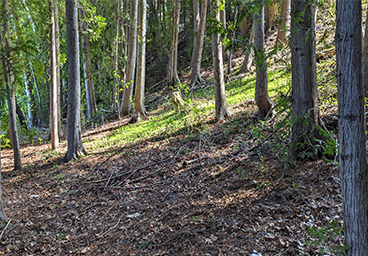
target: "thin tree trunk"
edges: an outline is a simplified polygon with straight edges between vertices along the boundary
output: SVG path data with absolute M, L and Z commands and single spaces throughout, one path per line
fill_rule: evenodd
M 265 9 L 265 31 L 271 30 L 273 29 L 275 25 L 275 21 L 278 13 L 278 7 L 276 1 L 272 1 L 272 2 L 266 4 Z
M 114 52 L 114 75 L 113 94 L 113 102 L 112 106 L 113 112 L 117 112 L 119 108 L 119 106 L 118 108 L 119 102 L 118 103 L 119 97 L 118 90 L 120 82 L 118 69 L 118 65 L 119 45 L 119 38 L 120 22 L 121 8 L 119 8 L 119 7 L 121 0 L 117 0 L 117 6 L 118 4 L 117 13 L 118 11 L 116 22 L 116 32 Z
M 58 135 L 60 139 L 63 135 L 62 129 L 61 114 L 61 76 L 60 78 L 61 73 L 60 69 L 61 69 L 59 61 L 60 49 L 60 39 L 59 41 L 60 34 L 59 21 L 59 17 L 58 0 L 54 0 L 54 4 L 55 22 L 55 37 L 56 57 L 56 68 L 57 68 L 56 72 L 57 76 L 56 75 L 57 87 L 57 115 Z
M 258 109 L 258 118 L 263 121 L 267 116 L 268 113 L 271 109 L 273 104 L 268 94 L 268 81 L 267 68 L 265 48 L 264 31 L 264 6 L 262 6 L 258 14 L 254 14 L 255 30 L 255 46 L 256 54 L 255 52 L 256 69 L 257 71 L 256 76 L 256 80 L 255 99 Z
M 286 39 L 289 33 L 290 21 L 290 10 L 291 12 L 290 5 L 290 0 L 283 0 L 282 5 L 281 13 L 281 17 L 282 21 L 281 22 L 278 26 L 277 28 L 278 30 L 276 43 L 281 43 L 279 44 L 284 45 L 286 43 Z
M 255 36 L 256 24 L 254 19 L 253 19 L 251 31 L 249 38 L 248 46 L 246 50 L 245 56 L 243 62 L 243 64 L 240 70 L 239 69 L 239 74 L 243 74 L 250 71 L 251 67 L 253 63 L 253 47 L 255 40 Z
M 4 79 L 6 87 L 7 97 L 9 113 L 9 120 L 11 131 L 11 138 L 14 156 L 14 169 L 17 170 L 22 169 L 20 150 L 16 121 L 15 93 L 14 86 L 14 78 L 12 72 L 11 54 L 10 50 L 12 47 L 10 36 L 10 24 L 8 18 L 9 17 L 8 2 L 7 0 L 3 0 L 3 16 L 4 36 L 0 29 L 1 38 L 1 42 L 5 41 L 4 49 L 7 56 L 3 55 L 2 60 L 3 69 L 4 75 Z
M 362 72 L 362 41 L 361 34 L 362 14 L 361 1 L 355 1 L 337 0 L 336 6 L 337 10 L 336 19 L 336 48 L 339 116 L 339 143 L 340 147 L 339 152 L 342 189 L 344 230 L 345 244 L 349 247 L 346 251 L 346 256 L 355 256 L 368 255 L 368 185 L 366 151 L 365 125 L 364 114 L 364 91 Z
M 220 121 L 229 115 L 227 108 L 224 79 L 223 60 L 222 45 L 220 35 L 213 33 L 212 36 L 212 47 L 213 65 L 214 81 L 215 97 L 216 117 L 216 121 Z M 212 0 L 211 9 L 213 15 L 215 15 L 217 21 L 221 22 L 220 21 L 219 4 L 217 0 Z
M 2 192 L 2 183 L 1 166 L 1 146 L 0 149 L 0 222 L 3 223 L 8 221 L 8 219 L 5 213 L 4 208 Z M 1 136 L 0 138 L 0 146 L 1 144 Z M 1 125 L 1 119 L 0 121 L 0 127 Z
M 199 84 L 204 82 L 202 78 L 201 77 L 201 72 L 200 74 L 202 56 L 204 40 L 204 38 L 206 23 L 207 9 L 208 1 L 206 0 L 202 0 L 202 9 L 200 22 L 197 34 L 196 35 L 196 43 L 194 46 L 192 57 L 192 65 L 191 82 L 191 86 L 194 86 L 195 84 Z
M 141 116 L 146 116 L 145 110 L 144 103 L 145 79 L 146 71 L 145 65 L 146 66 L 146 14 L 147 13 L 146 6 L 147 5 L 146 0 L 140 0 L 139 17 L 139 39 L 140 37 L 138 48 L 139 51 L 138 56 L 138 62 L 137 69 L 138 67 L 137 78 L 137 83 L 134 102 L 134 108 L 133 115 L 130 122 L 138 122 Z
M 78 21 L 77 0 L 66 0 L 66 13 L 67 35 L 68 64 L 68 108 L 67 112 L 68 146 L 68 150 L 63 160 L 68 161 L 75 159 L 80 156 L 87 154 L 83 146 L 81 136 L 81 123 L 80 102 L 81 98 L 80 93 L 80 69 L 79 46 Z
M 178 46 L 178 33 L 180 17 L 180 1 L 176 0 L 173 0 L 173 23 L 172 38 L 173 36 L 172 42 L 171 51 L 168 70 L 168 74 L 167 81 L 169 86 L 174 86 L 175 84 L 180 83 L 180 81 L 177 70 L 177 66 Z
M 367 98 L 368 98 L 368 16 L 367 14 L 366 20 L 364 42 L 363 47 L 363 60 L 362 58 L 363 66 L 363 81 L 364 97 Z M 367 13 L 368 15 L 368 10 Z
M 130 8 L 131 6 L 130 15 L 130 27 L 128 48 L 128 60 L 127 73 L 127 77 L 124 88 L 123 93 L 122 104 L 121 102 L 119 114 L 124 116 L 128 114 L 132 107 L 131 100 L 132 99 L 134 82 L 136 65 L 137 49 L 137 30 L 138 8 L 138 1 L 134 0 L 131 0 Z
M 22 111 L 17 102 L 16 97 L 15 99 L 16 113 L 18 117 L 19 122 L 22 128 L 24 128 L 27 132 L 28 130 L 26 119 Z
M 51 143 L 51 147 L 53 150 L 58 149 L 59 145 L 58 121 L 57 104 L 58 100 L 57 99 L 57 89 L 58 85 L 57 80 L 57 65 L 56 42 L 56 38 L 55 33 L 56 35 L 55 12 L 55 4 L 54 0 L 49 1 L 49 6 L 51 14 L 51 30 L 50 34 L 51 40 L 50 38 L 51 44 L 50 51 L 51 67 L 51 71 L 50 94 L 50 127 Z
M 23 70 L 23 75 L 25 88 L 27 107 L 27 115 L 28 125 L 30 128 L 33 127 L 33 120 L 32 111 L 31 98 L 31 94 L 28 77 L 25 70 Z
M 200 15 L 199 0 L 193 0 L 193 31 L 194 35 L 193 50 L 193 54 L 195 49 L 195 48 L 197 44 L 197 35 L 199 31 L 200 19 Z M 194 58 L 192 57 L 191 62 L 191 66 L 190 64 L 191 69 L 193 66 L 193 62 Z

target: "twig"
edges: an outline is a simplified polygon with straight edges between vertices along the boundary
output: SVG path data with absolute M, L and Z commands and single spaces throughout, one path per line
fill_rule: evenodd
M 10 219 L 7 223 L 7 224 L 3 230 L 0 235 L 0 239 L 1 239 L 5 231 L 10 224 L 11 222 L 11 221 Z
M 112 171 L 105 186 L 104 191 L 105 189 L 109 183 L 111 179 L 112 175 L 113 175 L 117 165 L 118 161 L 117 160 L 113 170 Z
M 121 219 L 119 218 L 118 222 L 112 227 L 108 230 L 106 231 L 102 234 L 100 235 L 103 236 L 108 233 L 113 229 L 119 224 Z

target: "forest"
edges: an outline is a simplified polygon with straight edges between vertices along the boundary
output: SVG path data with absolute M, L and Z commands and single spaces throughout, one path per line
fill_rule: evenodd
M 290 255 L 368 255 L 368 186 L 365 108 L 368 89 L 368 2 L 359 0 L 49 0 L 2 0 L 0 7 L 0 58 L 0 255 Z

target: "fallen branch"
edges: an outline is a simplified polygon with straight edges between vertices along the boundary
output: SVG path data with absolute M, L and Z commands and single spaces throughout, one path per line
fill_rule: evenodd
M 7 224 L 3 230 L 0 235 L 0 239 L 1 239 L 5 231 L 10 224 L 11 222 L 11 221 L 10 219 L 7 223 Z

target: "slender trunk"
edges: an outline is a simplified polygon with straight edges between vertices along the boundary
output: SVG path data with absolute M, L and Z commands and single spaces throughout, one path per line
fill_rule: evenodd
M 278 13 L 278 7 L 276 1 L 272 1 L 271 3 L 265 5 L 265 31 L 268 31 L 270 28 L 271 30 L 273 29 L 275 25 L 275 21 Z
M 193 0 L 193 31 L 194 35 L 193 50 L 193 54 L 197 44 L 197 35 L 199 30 L 200 20 L 200 15 L 199 0 Z M 190 67 L 192 68 L 193 66 L 193 62 L 194 58 L 192 56 L 191 63 Z
M 66 14 L 67 34 L 68 68 L 68 108 L 67 112 L 68 146 L 68 150 L 63 160 L 67 162 L 80 156 L 86 154 L 86 152 L 83 146 L 81 136 L 81 122 L 80 102 L 81 98 L 80 93 L 80 69 L 79 46 L 78 21 L 77 0 L 66 0 Z
M 243 64 L 240 70 L 239 71 L 240 74 L 243 74 L 250 71 L 251 67 L 253 63 L 253 47 L 255 40 L 255 35 L 256 25 L 255 20 L 253 20 L 252 25 L 251 32 L 248 41 L 246 49 L 245 58 L 244 56 Z
M 364 114 L 364 91 L 362 72 L 362 49 L 361 26 L 362 12 L 361 1 L 355 1 L 337 0 L 336 7 L 336 33 L 335 37 L 336 45 L 337 70 L 339 117 L 339 143 L 340 147 L 339 152 L 342 189 L 344 230 L 345 244 L 349 248 L 345 251 L 347 256 L 353 256 L 368 255 L 368 185 L 366 151 L 365 125 Z
M 137 78 L 137 83 L 134 102 L 134 109 L 132 119 L 129 121 L 134 122 L 138 122 L 141 116 L 145 116 L 144 98 L 145 82 L 145 77 L 146 71 L 145 67 L 146 63 L 146 17 L 146 0 L 140 0 L 139 17 L 139 45 L 138 62 L 137 69 L 138 67 Z
M 220 121 L 229 115 L 227 108 L 224 79 L 223 60 L 222 45 L 221 41 L 220 34 L 213 33 L 212 36 L 212 47 L 213 65 L 214 81 L 215 97 L 216 117 L 216 121 Z M 217 21 L 221 22 L 220 21 L 219 4 L 217 0 L 212 0 L 211 7 L 212 15 L 215 15 Z
M 137 33 L 138 5 L 138 1 L 134 0 L 131 0 L 130 24 L 131 28 L 130 28 L 128 56 L 127 79 L 126 79 L 123 93 L 123 97 L 119 113 L 124 116 L 130 112 L 132 106 L 131 101 L 133 93 L 134 79 L 135 77 L 137 44 Z
M 170 58 L 169 62 L 168 73 L 167 81 L 169 86 L 174 86 L 175 84 L 180 83 L 180 80 L 178 76 L 177 67 L 178 45 L 178 34 L 180 18 L 180 1 L 176 0 L 173 0 L 173 24 L 172 37 L 173 35 L 171 50 Z
M 62 124 L 61 119 L 61 79 L 60 75 L 61 73 L 60 69 L 61 69 L 59 61 L 60 49 L 60 39 L 59 41 L 60 34 L 59 21 L 59 17 L 58 0 L 54 0 L 54 4 L 55 22 L 55 34 L 56 64 L 56 72 L 57 92 L 57 115 L 58 135 L 60 139 L 63 135 L 61 124 Z
M 367 15 L 366 19 L 364 43 L 363 46 L 363 60 L 362 58 L 363 66 L 363 81 L 364 97 L 367 98 L 368 98 L 368 15 Z M 366 12 L 368 13 L 368 11 Z
M 58 102 L 57 97 L 57 85 L 58 87 L 57 78 L 57 66 L 56 43 L 56 38 L 55 33 L 56 35 L 55 12 L 55 4 L 54 0 L 49 1 L 49 5 L 51 16 L 51 28 L 50 37 L 51 44 L 50 48 L 51 70 L 50 96 L 50 127 L 51 143 L 51 147 L 53 150 L 58 149 L 59 145 L 58 123 L 57 102 Z
M 207 5 L 208 1 L 206 0 L 202 0 L 202 9 L 200 22 L 197 34 L 196 44 L 194 46 L 192 57 L 192 65 L 191 82 L 191 86 L 194 86 L 195 84 L 202 83 L 204 82 L 201 76 L 200 70 L 201 68 L 202 53 L 203 49 L 204 38 L 206 23 L 207 9 Z
M 27 108 L 27 115 L 28 125 L 30 128 L 33 127 L 33 118 L 32 113 L 31 94 L 28 77 L 25 70 L 23 70 L 23 74 L 25 89 L 26 96 Z
M 256 70 L 257 70 L 256 75 L 256 80 L 255 99 L 258 109 L 258 118 L 263 121 L 267 116 L 268 113 L 271 109 L 273 104 L 268 94 L 268 81 L 267 68 L 265 48 L 264 31 L 264 6 L 262 6 L 258 14 L 254 14 L 255 30 L 255 48 L 256 54 L 255 52 Z
M 116 29 L 115 45 L 114 58 L 114 75 L 113 94 L 113 101 L 112 108 L 113 112 L 117 112 L 118 110 L 118 101 L 119 99 L 118 90 L 120 82 L 118 68 L 119 45 L 119 38 L 120 22 L 121 8 L 119 8 L 120 2 L 122 0 L 117 0 L 117 4 L 118 6 L 117 10 Z
M 17 102 L 16 97 L 14 98 L 15 100 L 16 114 L 18 117 L 19 122 L 22 128 L 26 130 L 27 132 L 28 130 L 26 119 L 18 103 Z
M 291 12 L 290 5 L 290 0 L 283 0 L 282 4 L 281 15 L 282 20 L 280 24 L 278 25 L 278 29 L 277 38 L 276 42 L 282 44 L 280 45 L 284 45 L 286 43 L 286 39 L 289 33 L 290 21 L 291 23 L 290 16 L 290 10 Z
M 12 53 L 10 50 L 12 47 L 10 36 L 10 24 L 8 18 L 9 17 L 8 2 L 7 0 L 3 0 L 3 17 L 4 35 L 0 32 L 1 36 L 0 41 L 3 42 L 5 38 L 5 45 L 3 46 L 5 50 L 5 54 L 2 58 L 2 62 L 4 75 L 4 79 L 6 87 L 8 107 L 9 111 L 9 120 L 11 131 L 11 138 L 14 156 L 14 169 L 17 170 L 22 169 L 20 150 L 17 128 L 16 123 L 16 115 L 14 81 L 14 77 L 12 73 L 12 68 L 11 57 Z
M 2 193 L 2 183 L 1 166 L 1 146 L 0 149 L 0 219 L 1 223 L 7 222 L 8 220 L 4 210 L 4 207 Z M 0 138 L 0 146 L 1 144 L 1 136 Z M 0 121 L 0 127 L 1 125 L 1 119 Z

